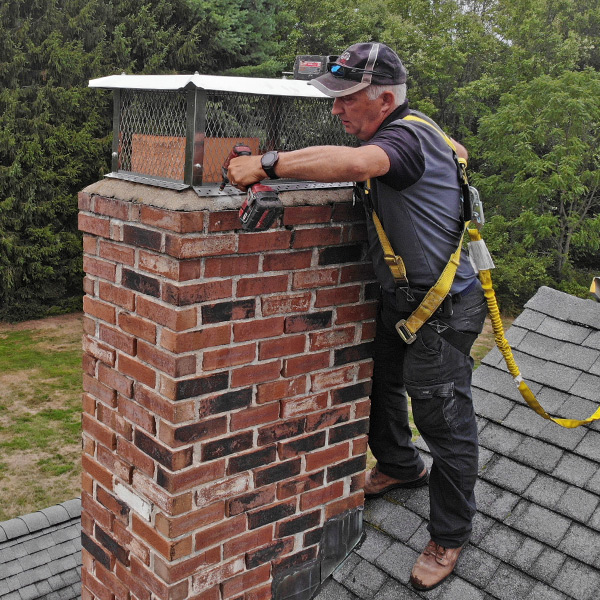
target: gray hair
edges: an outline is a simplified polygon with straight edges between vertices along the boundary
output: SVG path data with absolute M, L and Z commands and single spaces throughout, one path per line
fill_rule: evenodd
M 366 88 L 366 92 L 369 99 L 374 100 L 378 98 L 383 92 L 389 91 L 393 93 L 397 106 L 401 105 L 405 101 L 406 97 L 407 87 L 405 83 L 404 84 L 390 85 L 371 85 Z

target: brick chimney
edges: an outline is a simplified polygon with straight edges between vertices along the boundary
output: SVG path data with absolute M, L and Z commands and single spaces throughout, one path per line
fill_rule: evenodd
M 309 190 L 282 193 L 285 215 L 266 232 L 242 232 L 237 213 L 241 195 L 202 199 L 191 190 L 181 192 L 106 178 L 79 193 L 79 223 L 84 235 L 84 349 L 82 537 L 83 548 L 82 597 L 86 599 L 306 600 L 360 539 L 366 450 L 376 286 L 366 253 L 363 207 L 353 206 L 349 189 Z

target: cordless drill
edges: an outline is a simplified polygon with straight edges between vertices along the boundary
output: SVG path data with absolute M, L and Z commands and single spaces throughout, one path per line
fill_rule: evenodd
M 268 229 L 272 224 L 283 212 L 283 206 L 276 191 L 271 187 L 260 183 L 256 183 L 248 188 L 246 197 L 240 209 L 239 214 L 242 224 L 243 230 L 259 231 Z M 223 178 L 220 188 L 221 191 L 229 181 L 227 174 L 230 162 L 233 158 L 246 155 L 251 155 L 251 150 L 247 145 L 241 144 L 236 144 L 232 149 L 222 168 Z

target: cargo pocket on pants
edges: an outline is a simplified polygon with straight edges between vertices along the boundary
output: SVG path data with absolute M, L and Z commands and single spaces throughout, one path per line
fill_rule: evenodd
M 455 426 L 459 415 L 454 390 L 454 382 L 449 382 L 425 385 L 416 385 L 406 384 L 407 391 L 411 399 L 413 416 L 415 424 L 422 434 L 433 434 L 451 429 Z

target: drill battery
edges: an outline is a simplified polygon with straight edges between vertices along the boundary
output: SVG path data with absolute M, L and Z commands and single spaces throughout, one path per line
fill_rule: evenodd
M 248 188 L 247 196 L 239 212 L 243 230 L 259 231 L 268 229 L 273 223 L 283 212 L 283 206 L 276 191 L 269 186 L 258 183 Z

